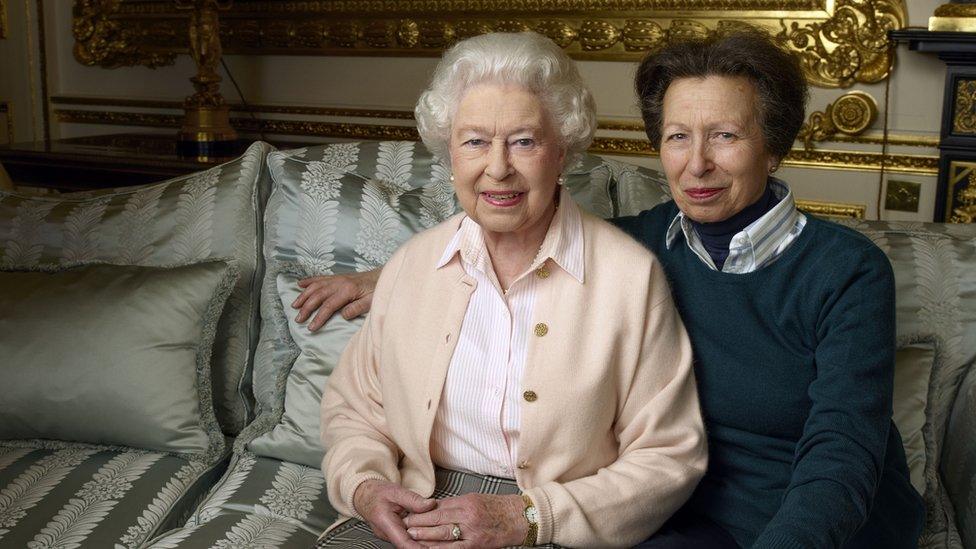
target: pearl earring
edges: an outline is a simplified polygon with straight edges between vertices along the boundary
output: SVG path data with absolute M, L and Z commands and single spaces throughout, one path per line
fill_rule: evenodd
M 557 185 L 563 185 L 565 182 L 565 178 L 561 175 L 557 177 Z
M 452 173 L 450 177 L 450 182 L 455 182 L 455 177 Z

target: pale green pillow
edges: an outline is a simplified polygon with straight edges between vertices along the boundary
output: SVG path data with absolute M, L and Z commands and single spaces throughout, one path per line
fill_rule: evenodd
M 896 352 L 893 400 L 893 419 L 898 428 L 904 446 L 912 484 L 920 494 L 925 494 L 925 477 L 926 451 L 924 436 L 929 386 L 936 353 L 932 338 L 919 338 L 912 342 L 900 344 Z
M 252 402 L 250 361 L 259 330 L 258 300 L 263 268 L 261 253 L 263 207 L 271 184 L 263 159 L 273 147 L 257 141 L 241 157 L 209 169 L 153 184 L 87 192 L 37 196 L 0 190 L 0 270 L 47 269 L 94 262 L 124 265 L 165 266 L 227 258 L 241 273 L 218 325 L 212 368 L 216 414 L 226 434 L 236 435 L 249 420 Z
M 93 265 L 42 272 L 0 272 L 0 376 L 4 383 L 0 396 L 0 439 L 40 438 L 134 447 L 179 454 L 189 458 L 215 460 L 223 453 L 224 441 L 214 414 L 210 383 L 210 360 L 217 322 L 237 279 L 237 270 L 221 260 L 169 268 L 108 265 Z
M 290 305 L 301 293 L 297 282 L 307 274 L 300 269 L 283 267 L 274 277 L 278 298 L 275 312 L 278 316 L 275 329 L 280 331 L 279 340 L 288 342 L 290 370 L 285 370 L 279 382 L 284 385 L 283 398 L 272 417 L 279 418 L 272 428 L 248 444 L 248 449 L 259 455 L 319 468 L 323 457 L 323 451 L 320 439 L 320 419 L 319 406 L 325 386 L 348 341 L 361 327 L 363 318 L 349 321 L 336 314 L 319 332 L 311 333 L 305 325 L 294 322 L 295 312 Z

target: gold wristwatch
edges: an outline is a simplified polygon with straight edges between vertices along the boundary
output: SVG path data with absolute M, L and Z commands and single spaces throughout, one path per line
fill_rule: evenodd
M 532 547 L 536 545 L 538 533 L 538 511 L 530 497 L 522 493 L 523 502 L 525 506 L 523 510 L 523 515 L 528 524 L 528 530 L 525 538 L 522 544 L 523 547 Z

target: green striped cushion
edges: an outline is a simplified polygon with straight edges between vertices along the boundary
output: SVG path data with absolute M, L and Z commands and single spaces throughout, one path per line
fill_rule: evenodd
M 1 441 L 0 446 L 0 547 L 141 547 L 148 539 L 183 522 L 197 500 L 214 481 L 221 467 L 208 465 L 202 461 L 190 461 L 162 453 L 108 447 L 38 441 Z

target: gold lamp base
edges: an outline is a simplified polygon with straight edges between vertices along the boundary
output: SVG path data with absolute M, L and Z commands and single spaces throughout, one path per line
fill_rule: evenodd
M 928 30 L 932 31 L 955 32 L 972 32 L 976 31 L 976 4 L 970 3 L 966 4 L 954 3 L 950 3 L 938 7 L 935 11 L 933 16 L 929 18 Z
M 230 125 L 229 107 L 225 105 L 214 107 L 209 106 L 191 107 L 186 107 L 184 122 L 178 135 L 178 151 L 185 156 L 207 157 L 235 155 L 239 151 L 240 145 L 236 131 Z

